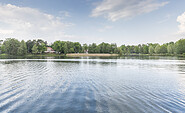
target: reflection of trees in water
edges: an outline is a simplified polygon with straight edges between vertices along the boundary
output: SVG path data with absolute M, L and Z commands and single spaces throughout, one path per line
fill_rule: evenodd
M 19 61 L 15 61 L 11 60 L 13 61 L 0 61 L 0 64 L 13 64 L 13 65 L 17 63 L 20 63 L 23 62 L 21 63 L 25 62 L 27 61 L 21 61 L 21 62 Z
M 83 61 L 84 64 L 96 65 L 100 65 L 99 64 L 103 66 L 110 65 L 117 65 L 117 62 L 110 62 L 96 61 Z
M 184 75 L 185 73 L 185 62 L 184 64 L 176 65 L 178 66 L 178 70 L 179 72 L 183 72 Z
M 29 56 L 30 55 L 26 56 L 16 56 L 10 55 L 6 55 L 4 56 L 0 56 L 0 59 L 64 59 L 67 57 L 63 56 L 50 56 L 52 57 L 45 56 L 39 55 L 41 56 L 37 55 L 39 56 L 31 56 L 33 55 Z

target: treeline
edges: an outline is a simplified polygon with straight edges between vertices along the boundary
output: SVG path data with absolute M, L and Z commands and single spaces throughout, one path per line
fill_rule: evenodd
M 52 45 L 51 47 L 58 53 L 64 53 L 62 54 L 73 53 L 86 53 L 84 52 L 93 53 L 109 53 L 113 54 L 113 53 L 117 54 L 120 52 L 118 51 L 119 49 L 116 44 L 112 44 L 104 43 L 104 42 L 98 45 L 94 43 L 88 45 L 86 44 L 81 45 L 79 42 L 59 41 L 55 41 Z
M 18 40 L 14 38 L 7 38 L 5 41 L 1 40 L 0 41 L 0 49 L 1 53 L 5 53 L 11 55 L 25 55 L 29 53 L 32 54 L 44 53 L 45 50 L 46 52 L 47 42 L 40 39 L 36 40 L 28 40 L 26 43 L 23 39 L 21 42 Z
M 181 39 L 176 42 L 175 42 L 166 43 L 162 45 L 155 43 L 154 45 L 153 43 L 134 45 L 122 45 L 119 47 L 114 43 L 110 44 L 108 43 L 104 43 L 104 42 L 100 44 L 93 43 L 88 45 L 89 44 L 83 44 L 83 45 L 78 42 L 62 41 L 55 41 L 53 44 L 49 45 L 48 45 L 47 41 L 41 40 L 42 39 L 34 40 L 29 40 L 25 42 L 24 40 L 20 41 L 16 39 L 12 38 L 9 38 L 5 40 L 0 40 L 0 53 L 5 53 L 11 55 L 17 55 L 36 54 L 42 54 L 46 51 L 47 47 L 52 47 L 56 52 L 56 54 L 78 53 L 98 53 L 117 54 L 123 55 L 136 54 L 181 54 L 185 54 L 185 39 Z
M 157 43 L 153 44 L 152 43 L 144 44 L 140 45 L 142 44 L 140 44 L 136 46 L 132 45 L 134 46 L 131 46 L 127 45 L 129 46 L 122 45 L 120 48 L 122 54 L 134 54 L 132 53 L 139 54 L 185 54 L 185 39 L 182 39 L 178 40 L 178 41 L 174 43 L 175 42 L 166 43 L 162 45 L 161 45 Z

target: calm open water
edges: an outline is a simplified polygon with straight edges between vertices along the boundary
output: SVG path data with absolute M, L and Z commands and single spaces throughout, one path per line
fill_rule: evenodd
M 134 113 L 153 112 L 157 113 L 162 112 L 185 112 L 185 60 L 174 57 L 144 58 L 134 58 L 116 58 L 108 59 L 102 58 L 58 59 L 0 59 L 0 112 L 9 113 L 7 112 L 24 113 L 55 113 L 59 112 L 72 113 L 92 113 L 96 112 L 109 113 L 119 113 L 123 112 L 128 113 Z

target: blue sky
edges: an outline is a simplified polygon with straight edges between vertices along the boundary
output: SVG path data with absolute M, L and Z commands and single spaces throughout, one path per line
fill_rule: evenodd
M 83 43 L 93 43 L 91 42 L 99 43 L 103 42 L 116 43 L 119 45 L 123 44 L 127 44 L 152 43 L 164 43 L 172 41 L 176 41 L 181 38 L 185 38 L 185 0 L 118 0 L 0 0 L 0 36 L 2 39 L 10 37 L 16 38 L 20 40 L 36 39 L 40 38 L 48 41 L 53 42 L 57 40 L 73 41 L 77 41 Z

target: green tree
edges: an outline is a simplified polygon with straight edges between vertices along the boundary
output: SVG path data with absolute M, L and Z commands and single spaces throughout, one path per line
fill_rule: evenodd
M 17 39 L 11 38 L 9 38 L 5 40 L 3 44 L 5 49 L 5 53 L 12 55 L 17 55 L 18 51 L 19 46 L 20 48 L 20 43 Z
M 123 55 L 123 51 L 121 47 L 118 47 L 118 53 L 119 55 Z
M 32 40 L 28 40 L 26 43 L 27 47 L 27 51 L 28 53 L 32 53 L 32 49 L 34 45 L 35 45 L 37 41 L 36 40 L 30 41 Z
M 52 46 L 52 47 L 56 52 L 61 53 L 62 49 L 62 42 L 60 41 L 55 41 Z
M 143 53 L 143 48 L 141 44 L 138 45 L 139 49 L 139 53 Z
M 45 43 L 41 43 L 40 50 L 39 52 L 42 53 L 44 53 L 44 50 L 45 52 L 47 48 Z
M 24 40 L 22 40 L 20 44 L 20 47 L 18 49 L 18 55 L 23 55 L 27 54 L 27 48 L 26 44 Z
M 134 52 L 138 54 L 139 52 L 139 47 L 138 46 L 134 46 Z
M 112 53 L 110 54 L 114 53 L 111 51 L 111 45 L 107 43 L 105 43 L 105 48 L 104 53 Z
M 144 44 L 139 44 L 138 46 L 132 45 L 126 45 L 128 46 L 123 45 L 119 47 L 114 43 L 108 44 L 110 43 L 105 43 L 103 42 L 98 45 L 95 43 L 89 44 L 89 47 L 87 44 L 83 44 L 83 47 L 79 42 L 61 41 L 55 41 L 51 46 L 55 51 L 61 54 L 73 53 L 77 53 L 84 52 L 88 50 L 89 53 L 114 53 L 122 55 L 125 54 L 131 54 L 133 53 L 140 54 L 138 53 L 147 54 L 149 53 L 152 54 L 155 52 L 157 54 L 161 54 L 159 53 L 166 54 L 166 53 L 173 54 L 175 53 L 180 54 L 184 54 L 185 52 L 185 39 L 181 39 L 176 42 L 177 43 L 171 42 L 167 43 L 160 46 L 160 45 L 155 43 L 155 44 L 150 43 Z M 46 50 L 47 44 L 47 42 L 40 39 L 31 41 L 32 40 L 29 40 L 25 43 L 23 39 L 20 43 L 17 39 L 11 38 L 9 38 L 4 41 L 0 40 L 0 52 L 2 53 L 6 53 L 12 55 L 23 55 L 27 53 L 34 53 L 34 54 L 38 53 L 42 53 Z
M 168 45 L 164 44 L 160 47 L 160 53 L 164 53 L 163 54 L 167 53 L 167 46 Z
M 118 51 L 117 44 L 115 43 L 113 43 L 109 46 L 111 47 L 110 50 L 111 48 L 110 53 L 117 53 Z
M 144 54 L 148 54 L 148 51 L 149 47 L 148 46 L 144 44 L 143 47 L 143 52 Z
M 88 50 L 89 53 L 96 53 L 96 51 L 97 45 L 94 43 L 93 43 L 89 45 Z
M 185 39 L 182 39 L 178 40 L 175 44 L 176 52 L 177 54 L 181 54 L 185 53 Z
M 40 53 L 44 53 L 45 50 L 46 52 L 46 43 L 45 45 L 44 41 L 40 40 L 37 41 L 38 52 Z
M 87 44 L 83 44 L 82 48 L 82 52 L 86 52 L 88 49 L 88 45 Z
M 120 54 L 126 54 L 127 53 L 126 46 L 125 45 L 121 45 L 120 48 L 121 50 L 119 51 L 123 53 Z
M 173 49 L 173 45 L 171 44 L 170 43 L 167 47 L 167 50 L 169 54 L 173 54 L 174 53 Z
M 77 53 L 81 52 L 81 50 L 82 48 L 80 43 L 79 42 L 75 42 L 74 45 L 74 49 L 75 53 Z
M 160 52 L 160 45 L 158 45 L 154 48 L 156 49 L 154 50 L 156 54 L 159 54 Z
M 5 53 L 5 45 L 2 45 L 1 48 L 1 53 Z
M 66 55 L 68 52 L 67 42 L 66 44 L 65 42 L 64 47 L 64 54 Z
M 154 49 L 153 46 L 149 46 L 149 54 L 153 54 L 154 53 Z
M 70 53 L 74 53 L 74 48 L 70 48 L 69 51 Z
M 38 52 L 38 46 L 35 44 L 32 49 L 32 53 L 35 54 L 39 53 Z
M 98 46 L 96 46 L 95 51 L 95 53 L 100 53 L 100 47 Z
M 73 50 L 74 50 L 74 46 L 73 42 L 67 41 L 66 44 L 67 42 L 68 52 L 69 53 L 73 53 L 75 52 L 73 51 L 71 52 L 70 49 L 73 48 Z
M 0 54 L 3 53 L 2 50 L 2 46 L 5 46 L 3 44 L 3 40 L 0 40 Z

